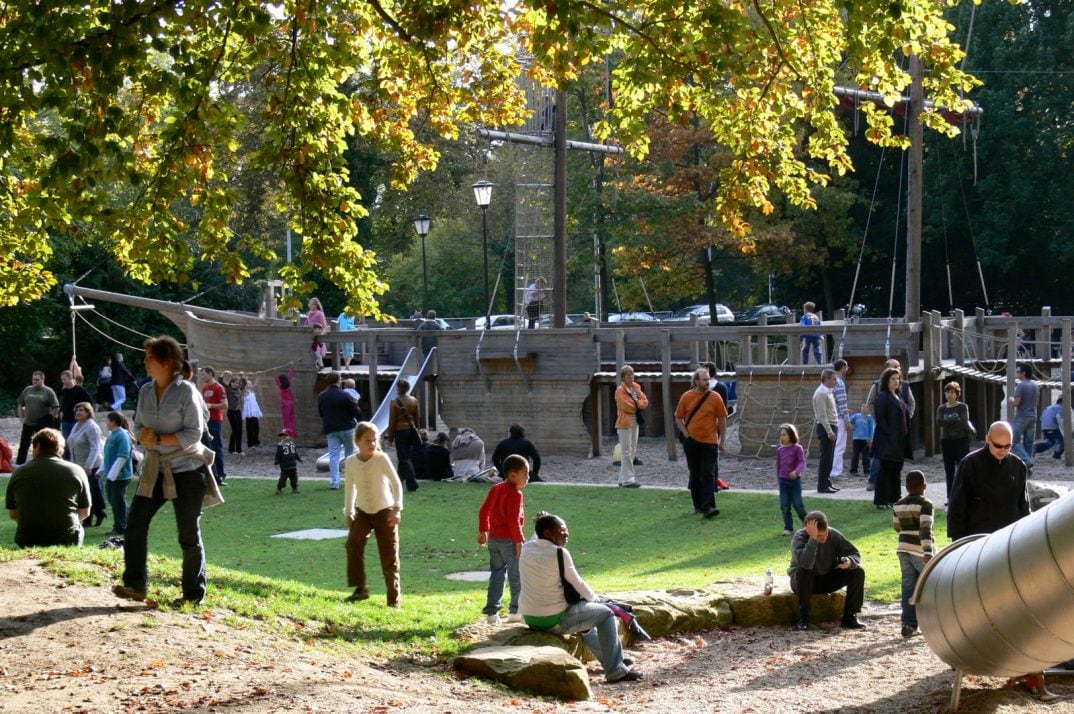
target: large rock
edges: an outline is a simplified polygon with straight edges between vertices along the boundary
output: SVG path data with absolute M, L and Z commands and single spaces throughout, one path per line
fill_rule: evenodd
M 608 595 L 613 599 L 632 605 L 634 614 L 644 629 L 654 638 L 673 633 L 728 627 L 733 623 L 733 614 L 726 596 L 715 588 L 695 589 L 680 588 L 672 590 L 640 591 Z
M 761 626 L 788 626 L 795 623 L 799 616 L 797 597 L 790 589 L 789 577 L 777 574 L 774 578 L 774 589 L 771 595 L 764 595 L 763 578 L 747 578 L 731 579 L 714 583 L 710 588 L 722 592 L 729 602 L 735 625 L 740 627 Z M 841 590 L 835 593 L 812 595 L 812 611 L 811 618 L 814 623 L 831 622 L 841 618 L 845 602 L 845 591 Z
M 567 700 L 588 700 L 593 697 L 587 672 L 583 664 L 559 647 L 551 646 L 497 646 L 476 649 L 453 659 L 453 667 L 457 670 L 501 683 L 512 689 Z
M 1037 511 L 1059 498 L 1061 494 L 1050 484 L 1028 481 L 1027 484 L 1028 497 L 1031 511 Z
M 561 635 L 543 631 L 530 629 L 523 625 L 504 629 L 490 637 L 488 641 L 507 646 L 555 647 L 565 652 L 574 658 L 583 662 L 593 661 L 595 657 L 586 645 L 579 634 Z

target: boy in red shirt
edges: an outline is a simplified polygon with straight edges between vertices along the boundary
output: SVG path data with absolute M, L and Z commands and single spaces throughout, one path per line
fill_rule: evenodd
M 505 480 L 491 488 L 479 512 L 479 525 L 478 544 L 490 548 L 490 574 L 486 605 L 483 610 L 489 624 L 498 624 L 502 621 L 499 615 L 506 573 L 512 595 L 507 622 L 520 622 L 522 617 L 517 613 L 521 591 L 521 582 L 518 563 L 524 539 L 523 530 L 525 523 L 523 490 L 529 481 L 529 464 L 524 457 L 514 454 L 503 460 Z
M 207 427 L 212 440 L 211 447 L 215 454 L 215 460 L 212 466 L 213 474 L 218 484 L 223 484 L 227 477 L 224 460 L 223 437 L 223 420 L 228 406 L 226 392 L 223 385 L 215 379 L 215 369 L 207 366 L 200 369 L 203 381 L 202 394 L 209 411 Z

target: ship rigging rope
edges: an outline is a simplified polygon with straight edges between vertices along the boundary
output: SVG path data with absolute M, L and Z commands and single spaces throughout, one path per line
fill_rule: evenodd
M 72 311 L 72 354 L 76 354 L 74 332 L 74 316 L 76 315 L 90 328 L 108 340 L 129 349 L 139 352 L 145 352 L 144 348 L 128 344 L 107 334 L 87 320 L 84 316 L 76 311 Z M 254 371 L 244 370 L 240 373 L 245 376 L 253 376 L 279 372 L 294 363 L 284 363 L 267 368 Z M 146 335 L 97 313 L 98 315 L 115 324 L 152 340 L 153 336 Z M 186 350 L 186 343 L 179 342 L 180 346 Z
M 126 343 L 106 333 L 94 325 L 82 315 L 73 311 L 72 316 L 76 315 L 88 326 L 93 330 L 108 340 L 122 346 L 135 351 L 144 352 L 144 348 L 134 346 Z M 74 336 L 73 334 L 72 345 L 73 353 L 78 354 L 74 349 L 75 345 Z M 120 326 L 126 329 L 131 329 L 121 325 Z M 72 329 L 74 334 L 74 323 Z

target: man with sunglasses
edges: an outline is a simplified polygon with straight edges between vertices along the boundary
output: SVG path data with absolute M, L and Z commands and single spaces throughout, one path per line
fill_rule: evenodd
M 985 446 L 967 455 L 958 465 L 949 498 L 948 515 L 948 535 L 952 541 L 968 535 L 992 533 L 1028 515 L 1030 511 L 1026 484 L 1027 470 L 1025 463 L 1011 452 L 1014 441 L 1012 429 L 1006 422 L 998 421 L 991 425 L 985 439 Z

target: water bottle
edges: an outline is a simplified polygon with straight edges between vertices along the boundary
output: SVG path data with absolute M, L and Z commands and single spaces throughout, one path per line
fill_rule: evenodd
M 774 579 L 772 570 L 769 568 L 766 572 L 764 579 L 764 595 L 769 596 L 772 594 L 774 585 Z

